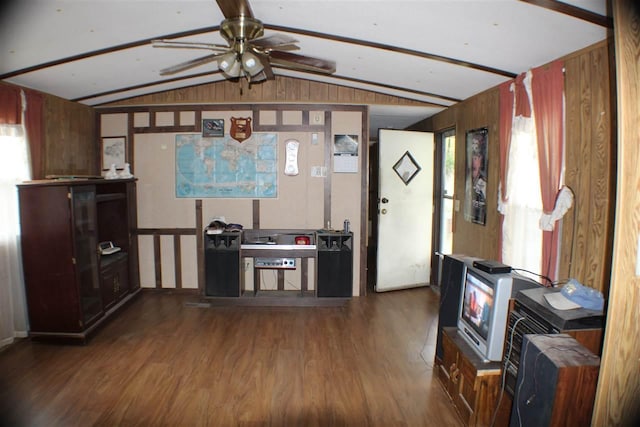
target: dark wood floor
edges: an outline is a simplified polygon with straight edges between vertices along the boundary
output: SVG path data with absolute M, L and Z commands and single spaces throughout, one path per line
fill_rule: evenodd
M 173 426 L 461 426 L 432 370 L 437 322 L 438 294 L 429 287 L 356 297 L 344 307 L 257 308 L 253 307 L 203 307 L 191 304 L 196 299 L 193 295 L 145 292 L 106 326 L 85 346 L 64 346 L 21 341 L 0 353 L 0 424 L 38 426 L 112 426 L 116 425 Z

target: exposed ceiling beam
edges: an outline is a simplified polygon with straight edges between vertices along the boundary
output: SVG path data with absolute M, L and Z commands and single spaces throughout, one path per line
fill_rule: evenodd
M 151 44 L 151 41 L 155 39 L 167 39 L 178 38 L 202 34 L 203 33 L 219 31 L 220 26 L 209 27 L 186 31 L 165 36 L 160 36 L 126 43 L 80 54 L 43 63 L 17 70 L 0 75 L 0 80 L 6 79 L 31 72 L 76 61 L 123 50 Z
M 216 70 L 167 79 L 128 87 L 115 89 L 100 93 L 91 94 L 70 100 L 76 102 L 82 102 L 93 98 L 97 98 L 139 89 L 149 88 L 158 85 L 208 76 L 211 76 L 222 73 L 218 70 Z M 394 90 L 417 96 L 423 96 L 440 99 L 454 103 L 460 102 L 462 100 L 432 93 L 410 90 L 405 88 L 358 79 L 337 75 L 330 75 L 331 78 L 347 82 L 356 83 Z M 427 105 L 439 107 L 447 107 L 451 104 L 445 103 L 440 103 L 421 101 L 413 99 L 413 100 Z M 274 65 L 273 68 L 282 68 Z M 216 83 L 223 80 L 221 80 L 210 83 Z M 121 99 L 126 99 L 130 97 L 125 97 Z M 116 100 L 108 102 L 118 102 Z M 308 74 L 317 74 L 315 73 L 305 73 Z M 138 96 L 145 96 L 143 95 L 135 95 Z
M 147 88 L 168 83 L 176 82 L 184 80 L 219 74 L 222 72 L 217 69 L 214 71 L 203 72 L 186 76 L 170 78 L 159 81 L 151 82 L 127 87 L 123 88 L 119 88 L 108 91 L 88 95 L 70 100 L 70 101 L 79 102 L 94 98 L 96 98 L 139 89 Z M 144 95 L 135 95 L 139 97 Z M 109 101 L 113 103 L 117 101 Z M 129 98 L 126 97 L 122 99 Z
M 292 33 L 301 35 L 330 40 L 389 51 L 447 63 L 512 78 L 518 76 L 515 73 L 465 61 L 424 52 L 399 47 L 365 40 L 346 37 L 288 27 L 264 24 L 264 28 L 276 31 Z
M 520 0 L 520 1 L 541 7 L 571 16 L 607 28 L 613 28 L 613 20 L 611 17 L 600 15 L 584 9 L 558 1 L 552 0 Z

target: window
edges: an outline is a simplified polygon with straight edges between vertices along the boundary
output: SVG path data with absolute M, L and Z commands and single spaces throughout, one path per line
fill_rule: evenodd
M 454 199 L 455 167 L 455 129 L 451 129 L 438 134 L 438 140 L 440 143 L 440 154 L 441 158 L 440 165 L 441 173 L 439 205 L 437 208 L 437 216 L 439 220 L 438 237 L 436 241 L 437 246 L 435 250 L 443 254 L 452 254 L 453 221 Z
M 22 267 L 20 263 L 19 237 L 20 231 L 18 201 L 16 184 L 29 178 L 28 154 L 27 145 L 22 126 L 17 125 L 0 125 L 0 221 L 1 225 L 0 230 L 0 346 L 11 343 L 15 336 L 26 336 L 26 310 L 24 300 L 24 287 L 22 277 Z
M 513 118 L 511 132 L 511 142 L 508 154 L 508 165 L 506 180 L 506 202 L 500 204 L 499 209 L 504 216 L 502 227 L 502 262 L 517 269 L 527 270 L 536 274 L 541 274 L 542 246 L 542 232 L 539 226 L 540 219 L 542 212 L 542 203 L 537 143 L 536 138 L 534 113 L 532 111 L 530 117 L 519 115 Z M 530 83 L 527 78 L 524 85 L 530 93 Z
M 15 236 L 19 234 L 18 205 L 16 184 L 29 178 L 28 152 L 27 145 L 23 130 L 20 125 L 0 125 L 0 207 L 0 222 L 5 225 L 1 228 L 5 230 L 0 236 L 2 243 L 12 240 L 15 240 Z

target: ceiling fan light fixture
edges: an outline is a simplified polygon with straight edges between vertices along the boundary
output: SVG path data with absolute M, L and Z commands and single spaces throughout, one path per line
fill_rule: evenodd
M 229 46 L 212 43 L 208 43 L 154 39 L 152 43 L 154 47 L 202 49 L 214 51 L 213 54 L 191 60 L 160 70 L 162 76 L 177 73 L 215 61 L 220 71 L 226 79 L 235 80 L 244 76 L 250 83 L 276 79 L 272 67 L 273 65 L 300 71 L 305 71 L 332 75 L 336 70 L 335 62 L 289 52 L 298 49 L 297 40 L 286 34 L 273 34 L 263 38 L 264 27 L 261 21 L 254 18 L 247 0 L 216 0 L 226 18 L 220 25 L 219 32 Z
M 242 56 L 242 63 L 244 71 L 251 76 L 255 76 L 264 70 L 264 66 L 258 56 L 250 52 L 245 52 Z
M 221 56 L 218 62 L 218 66 L 221 71 L 227 75 L 231 77 L 239 77 L 241 70 L 241 65 L 239 61 L 235 52 L 229 52 Z

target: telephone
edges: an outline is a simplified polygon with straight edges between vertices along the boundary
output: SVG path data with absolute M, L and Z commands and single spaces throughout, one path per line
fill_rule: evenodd
M 284 174 L 289 176 L 293 176 L 298 175 L 299 171 L 298 170 L 297 158 L 298 154 L 299 142 L 293 139 L 286 141 L 286 149 L 285 147 L 286 154 Z

